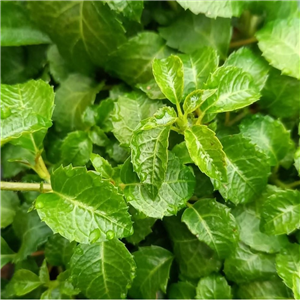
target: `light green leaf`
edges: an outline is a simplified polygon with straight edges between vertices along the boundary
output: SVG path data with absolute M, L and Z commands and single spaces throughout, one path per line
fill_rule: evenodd
M 49 270 L 48 272 L 47 262 L 45 258 L 40 268 L 39 273 L 39 278 L 41 283 L 45 285 L 48 285 L 50 281 Z
M 239 17 L 243 11 L 244 6 L 244 2 L 242 1 L 201 1 L 202 2 L 193 1 L 181 0 L 177 0 L 177 1 L 185 10 L 189 9 L 191 11 L 195 14 L 203 13 L 208 17 L 212 18 L 221 17 L 226 18 Z
M 300 228 L 300 222 L 299 218 L 300 212 L 300 192 L 296 190 L 281 190 L 273 195 L 269 196 L 262 206 L 261 220 L 260 227 L 265 234 L 274 235 L 289 234 L 295 230 Z
M 187 96 L 185 99 L 183 106 L 184 111 L 186 115 L 193 112 L 194 111 L 201 106 L 202 102 L 203 102 L 208 98 L 212 96 L 216 91 L 217 90 L 196 90 L 187 95 Z
M 300 275 L 298 274 L 294 274 L 293 277 L 293 289 L 294 297 L 295 299 L 299 299 L 300 297 Z
M 100 174 L 102 178 L 108 179 L 112 179 L 113 177 L 114 171 L 112 167 L 108 161 L 99 155 L 97 154 L 92 153 L 90 157 L 91 159 L 92 164 L 96 171 Z
M 245 283 L 257 280 L 266 280 L 276 274 L 275 263 L 275 256 L 258 252 L 252 252 L 246 245 L 245 247 L 241 242 L 236 250 L 230 257 L 225 260 L 224 268 L 224 272 L 228 280 L 233 281 L 239 284 L 241 283 Z
M 262 92 L 262 97 L 258 104 L 270 114 L 276 117 L 290 117 L 297 116 L 300 111 L 299 100 L 300 88 L 299 81 L 293 78 L 286 76 L 282 76 L 279 71 L 275 69 L 271 69 L 268 79 L 266 83 L 265 87 Z
M 87 171 L 85 167 L 78 167 L 73 169 L 71 165 L 65 168 L 61 167 L 55 170 L 51 177 L 51 183 L 53 192 L 42 194 L 36 199 L 36 208 L 41 219 L 47 223 L 49 227 L 70 241 L 74 240 L 81 243 L 90 243 L 103 241 L 111 239 L 115 237 L 119 238 L 132 235 L 132 225 L 125 201 L 114 186 L 107 181 L 102 180 L 100 176 L 93 172 Z M 59 211 L 60 217 L 56 218 Z
M 39 276 L 29 270 L 21 269 L 15 272 L 7 287 L 7 290 L 9 290 L 9 294 L 20 296 L 26 295 L 37 288 L 43 284 L 40 281 Z
M 258 45 L 264 56 L 269 63 L 276 68 L 282 71 L 283 74 L 291 76 L 300 79 L 300 56 L 299 49 L 300 45 L 299 36 L 299 17 L 291 18 L 279 19 L 272 22 L 268 22 L 263 28 L 256 33 L 256 36 L 258 40 Z
M 253 103 L 259 100 L 260 96 L 259 90 L 251 75 L 239 68 L 233 66 L 225 67 L 227 66 L 222 66 L 215 71 L 210 77 L 206 84 L 206 88 L 213 89 L 217 89 L 217 92 L 214 94 L 203 103 L 200 108 L 203 113 L 217 113 L 236 110 L 248 106 Z
M 15 233 L 21 241 L 21 245 L 14 260 L 15 262 L 19 262 L 25 259 L 29 255 L 37 250 L 39 246 L 43 245 L 47 240 L 52 233 L 50 229 L 46 224 L 41 221 L 36 211 L 27 212 L 31 206 L 25 202 L 17 211 L 12 225 Z
M 141 183 L 145 183 L 145 188 L 150 192 L 151 197 L 155 197 L 165 177 L 168 161 L 168 141 L 170 130 L 170 125 L 176 121 L 176 114 L 174 110 L 169 107 L 164 107 L 157 112 L 153 117 L 143 121 L 138 129 L 134 131 L 130 146 L 131 148 L 131 159 L 134 170 L 140 178 Z
M 274 280 L 266 281 L 256 281 L 245 284 L 239 286 L 237 293 L 237 296 L 241 299 L 290 299 L 292 298 L 291 294 L 282 282 L 283 281 L 276 279 L 272 279 Z
M 152 66 L 153 72 L 154 77 L 156 81 L 162 92 L 166 97 L 169 100 L 174 104 L 179 105 L 182 99 L 184 83 L 183 74 L 183 65 L 181 60 L 178 56 L 172 55 L 165 59 L 154 59 Z
M 270 236 L 260 231 L 260 209 L 257 209 L 258 203 L 260 203 L 262 199 L 257 199 L 257 203 L 252 203 L 245 205 L 240 205 L 235 208 L 232 212 L 238 224 L 240 233 L 240 240 L 244 243 L 252 248 L 252 249 L 269 253 L 274 253 L 279 252 L 282 248 L 286 247 L 288 243 L 288 239 L 285 235 L 275 236 Z M 264 193 L 261 198 L 265 199 L 268 195 Z
M 160 101 L 155 101 L 148 99 L 142 92 L 133 91 L 133 92 L 119 96 L 118 100 L 115 104 L 115 106 L 112 118 L 113 122 L 113 132 L 115 136 L 119 141 L 123 145 L 129 145 L 133 132 L 137 127 L 141 121 L 147 118 L 152 116 L 159 108 L 163 106 Z
M 132 216 L 133 226 L 134 231 L 133 235 L 130 236 L 126 238 L 127 242 L 132 243 L 130 244 L 136 245 L 146 238 L 146 236 L 150 234 L 152 231 L 152 227 L 156 221 L 156 219 L 147 217 L 143 214 L 140 213 L 133 208 L 132 209 L 131 207 L 130 212 Z
M 164 179 L 156 197 L 151 199 L 144 184 L 140 183 L 137 177 L 133 171 L 132 166 L 130 163 L 124 166 L 127 170 L 127 177 L 128 181 L 124 182 L 125 186 L 124 193 L 127 201 L 137 210 L 143 212 L 146 216 L 154 218 L 161 218 L 164 216 L 168 216 L 176 214 L 181 208 L 185 207 L 186 203 L 193 193 L 195 182 L 194 176 L 190 168 L 183 166 L 180 161 L 173 153 L 169 152 L 168 157 L 168 163 Z
M 150 99 L 157 100 L 165 99 L 165 96 L 161 91 L 155 80 L 156 79 L 152 79 L 146 83 L 141 84 L 137 84 L 137 86 L 136 87 L 143 91 Z
M 14 259 L 15 255 L 16 255 L 14 251 L 10 249 L 9 245 L 6 242 L 2 236 L 1 237 L 1 268 Z
M 1 46 L 17 46 L 28 45 L 47 44 L 51 43 L 50 38 L 35 25 L 30 19 L 24 2 L 14 1 L 2 1 L 1 4 Z
M 130 286 L 134 276 L 136 267 L 133 259 L 130 253 L 126 248 L 124 244 L 116 239 L 100 243 L 96 243 L 92 245 L 78 245 L 75 250 L 70 262 L 70 271 L 73 285 L 81 290 L 87 298 L 94 299 L 115 299 L 126 298 L 127 291 Z
M 186 143 L 185 141 L 178 144 L 176 144 L 172 150 L 173 153 L 179 158 L 183 165 L 184 164 L 192 164 L 193 162 L 193 160 L 191 158 L 186 145 Z
M 45 246 L 45 257 L 51 266 L 67 266 L 68 263 L 73 253 L 73 250 L 77 243 L 73 242 L 69 242 L 69 241 L 58 234 L 55 234 L 50 237 L 49 238 Z
M 192 53 L 195 51 L 200 49 L 205 46 L 211 47 L 218 51 L 219 54 L 222 59 L 226 58 L 230 40 L 231 38 L 231 26 L 230 21 L 222 18 L 213 19 L 205 17 L 204 15 L 196 15 L 186 12 L 175 19 L 175 20 L 170 26 L 163 28 L 159 28 L 160 35 L 167 41 L 167 45 L 180 51 L 186 53 Z
M 22 135 L 29 134 L 48 128 L 52 125 L 51 118 L 53 109 L 54 95 L 53 88 L 43 81 L 41 80 L 31 80 L 23 84 L 9 85 L 1 84 L 1 138 L 1 145 L 9 141 L 20 138 Z
M 53 118 L 56 122 L 57 129 L 61 130 L 70 131 L 76 129 L 84 129 L 85 127 L 82 121 L 82 115 L 86 108 L 90 105 L 95 101 L 96 94 L 102 89 L 103 83 L 99 84 L 94 83 L 91 79 L 79 74 L 71 74 L 60 86 L 56 91 L 55 104 L 55 108 Z
M 166 57 L 171 53 L 161 37 L 157 34 L 153 32 L 143 32 L 130 39 L 116 50 L 110 57 L 107 63 L 107 71 L 112 74 L 112 75 L 121 79 L 130 85 L 134 85 L 138 83 L 145 83 L 152 79 L 152 62 L 154 58 L 158 58 L 158 59 Z
M 266 158 L 262 153 L 258 151 L 256 147 L 250 143 L 250 141 L 246 139 L 240 135 L 232 135 L 222 138 L 221 141 L 223 145 L 226 156 L 227 168 L 227 181 L 220 182 L 222 181 L 213 180 L 214 187 L 219 190 L 224 199 L 229 200 L 235 204 L 240 204 L 250 202 L 258 198 L 267 185 L 267 181 L 270 170 L 270 168 L 267 163 Z
M 184 73 L 184 98 L 189 94 L 195 90 L 199 89 L 204 88 L 206 82 L 210 74 L 216 70 L 219 64 L 219 58 L 216 50 L 210 47 L 203 47 L 190 54 L 178 54 L 183 63 Z
M 144 6 L 144 2 L 142 1 L 129 1 L 121 0 L 117 0 L 115 1 L 106 1 L 106 2 L 111 9 L 116 11 L 122 14 L 129 19 L 135 21 L 140 22 L 140 21 Z
M 185 210 L 182 216 L 182 221 L 187 225 L 189 229 L 199 240 L 204 242 L 217 253 L 220 258 L 228 257 L 236 249 L 239 234 L 236 222 L 234 218 L 230 213 L 229 208 L 213 199 L 202 199 L 197 201 L 194 205 Z
M 215 133 L 206 126 L 202 125 L 195 125 L 188 129 L 184 132 L 186 143 L 187 148 L 192 159 L 202 172 L 209 176 L 209 177 L 221 180 L 226 180 L 227 177 L 226 170 L 225 154 L 222 149 L 222 145 L 218 139 L 215 135 Z
M 224 66 L 235 66 L 240 68 L 244 71 L 250 73 L 255 81 L 256 84 L 259 88 L 259 90 L 262 90 L 267 80 L 270 67 L 266 61 L 262 57 L 255 53 L 248 48 L 244 47 L 236 51 L 231 54 L 227 59 L 224 64 Z
M 187 282 L 176 282 L 178 283 L 173 283 L 169 286 L 168 291 L 168 299 L 194 299 L 196 294 L 196 288 L 191 283 Z
M 299 276 L 300 272 L 300 246 L 297 244 L 290 244 L 286 249 L 282 250 L 282 252 L 276 256 L 276 268 L 278 275 L 282 278 L 284 283 L 290 288 L 292 289 L 296 288 L 294 284 L 294 276 Z
M 225 278 L 222 276 L 218 274 L 213 274 L 209 276 L 202 278 L 199 282 L 196 289 L 196 295 L 195 299 L 232 299 L 231 287 L 228 284 Z
M 250 140 L 252 144 L 256 145 L 266 156 L 271 166 L 275 166 L 287 155 L 290 148 L 291 139 L 290 134 L 279 120 L 275 120 L 269 116 L 263 116 L 258 114 L 249 118 L 245 119 L 240 126 L 240 130 L 243 136 Z
M 68 134 L 64 140 L 61 147 L 61 153 L 62 161 L 64 165 L 73 164 L 73 166 L 80 166 L 84 165 L 89 161 L 93 146 L 91 141 L 88 137 L 88 134 L 84 131 L 76 131 Z
M 198 280 L 202 277 L 207 276 L 213 272 L 218 272 L 221 267 L 221 261 L 217 257 L 216 253 L 212 250 L 204 243 L 198 240 L 198 238 L 189 231 L 186 225 L 182 223 L 179 216 L 172 216 L 174 217 L 164 218 L 164 225 L 172 242 L 174 255 L 176 261 L 179 266 L 180 273 L 179 277 L 183 279 L 192 280 Z
M 6 227 L 12 223 L 16 213 L 16 211 L 20 204 L 17 194 L 11 191 L 5 191 L 1 190 L 1 228 L 5 228 Z
M 136 274 L 131 288 L 129 291 L 129 297 L 134 298 L 155 299 L 158 291 L 166 292 L 169 275 L 170 270 L 173 259 L 173 254 L 163 248 L 156 246 L 152 246 L 150 247 L 142 247 L 137 251 L 133 253 L 134 259 L 137 265 Z
M 62 57 L 68 61 L 70 65 L 79 70 L 86 72 L 90 71 L 94 68 L 92 64 L 103 67 L 107 60 L 109 54 L 126 41 L 124 29 L 119 21 L 117 20 L 116 15 L 107 5 L 102 2 L 96 1 L 87 1 L 63 2 L 32 2 L 28 3 L 31 18 L 38 23 L 43 30 L 47 32 L 53 41 L 57 46 Z
M 296 169 L 297 170 L 299 175 L 300 175 L 300 147 L 296 150 L 294 160 L 294 165 Z

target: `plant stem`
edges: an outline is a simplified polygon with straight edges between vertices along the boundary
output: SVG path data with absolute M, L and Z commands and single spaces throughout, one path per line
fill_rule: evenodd
M 245 110 L 235 117 L 234 119 L 229 122 L 228 122 L 227 126 L 231 126 L 233 125 L 242 119 L 248 114 L 249 114 L 249 112 L 247 108 L 246 110 Z
M 179 117 L 180 118 L 182 119 L 183 117 L 183 113 L 181 107 L 179 103 L 176 103 L 176 106 Z
M 233 42 L 230 43 L 230 48 L 235 48 L 240 47 L 244 45 L 246 45 L 257 42 L 257 39 L 254 37 L 249 38 L 244 40 L 241 40 Z
M 296 181 L 289 184 L 286 184 L 286 187 L 289 188 L 294 188 L 298 186 L 300 186 L 300 180 L 298 181 Z
M 225 115 L 225 127 L 226 125 L 227 127 L 230 122 L 230 112 L 226 112 Z
M 36 256 L 40 256 L 44 255 L 44 251 L 40 250 L 42 251 L 37 251 L 32 253 L 31 256 L 36 257 Z
M 50 175 L 47 168 L 41 155 L 38 155 L 35 160 L 35 165 L 33 169 L 35 170 L 35 171 L 40 177 L 48 182 L 50 182 Z
M 13 182 L 7 182 L 1 181 L 1 190 L 20 191 L 37 191 L 41 193 L 44 193 L 52 191 L 51 185 L 49 184 L 37 183 L 33 183 Z

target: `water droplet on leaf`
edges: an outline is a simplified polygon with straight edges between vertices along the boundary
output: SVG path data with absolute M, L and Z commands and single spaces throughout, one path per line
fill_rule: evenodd
M 44 203 L 42 201 L 38 201 L 37 203 L 36 201 L 35 207 L 38 209 L 40 209 L 44 207 Z
M 106 232 L 106 237 L 108 240 L 112 240 L 115 236 L 115 233 L 111 230 L 110 230 Z

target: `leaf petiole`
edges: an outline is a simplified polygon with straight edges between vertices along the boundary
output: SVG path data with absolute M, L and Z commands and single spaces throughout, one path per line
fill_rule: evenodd
M 1 190 L 20 191 L 36 191 L 42 193 L 52 192 L 52 188 L 50 184 L 40 183 L 33 183 L 13 182 L 9 182 L 1 181 Z

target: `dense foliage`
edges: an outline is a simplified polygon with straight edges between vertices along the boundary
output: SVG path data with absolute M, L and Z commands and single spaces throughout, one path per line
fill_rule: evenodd
M 35 298 L 39 299 L 96 298 L 260 299 L 300 298 L 300 189 L 299 175 L 300 163 L 299 132 L 300 88 L 299 14 L 297 1 L 203 1 L 151 2 L 118 0 L 114 1 L 63 1 L 1 2 L 1 154 L 2 160 L 1 207 L 1 298 Z

